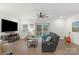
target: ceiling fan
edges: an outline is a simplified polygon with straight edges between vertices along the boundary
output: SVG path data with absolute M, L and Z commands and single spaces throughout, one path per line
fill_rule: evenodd
M 47 14 L 43 13 L 44 12 L 38 12 L 40 13 L 36 15 L 40 18 L 48 18 Z

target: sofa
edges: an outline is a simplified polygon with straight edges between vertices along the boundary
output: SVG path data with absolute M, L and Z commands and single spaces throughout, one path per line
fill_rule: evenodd
M 56 33 L 50 32 L 47 34 L 44 33 L 42 37 L 42 52 L 54 52 L 56 50 L 60 36 L 59 37 Z

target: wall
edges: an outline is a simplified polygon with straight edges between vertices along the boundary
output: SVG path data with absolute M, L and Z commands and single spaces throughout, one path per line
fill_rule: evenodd
M 68 19 L 67 20 L 66 24 L 67 22 L 66 26 L 67 28 L 66 32 L 70 31 L 71 32 L 72 32 L 71 34 L 71 36 L 72 42 L 79 45 L 79 32 L 73 32 L 72 31 L 72 22 L 79 21 L 79 15 L 75 15 L 73 16 Z
M 70 31 L 71 33 L 71 41 L 74 43 L 79 45 L 79 32 L 72 32 L 72 22 L 79 21 L 78 18 L 79 20 L 79 14 L 77 15 L 76 15 L 64 18 L 59 18 L 52 20 L 51 19 L 50 25 L 51 23 L 50 27 L 50 31 L 58 34 L 59 36 L 60 34 L 60 39 L 64 39 L 64 36 L 67 36 Z
M 26 33 L 24 32 L 23 31 L 23 24 L 27 24 L 27 25 L 31 24 L 35 24 L 35 19 L 32 19 L 28 18 L 30 19 L 26 18 L 22 18 L 21 20 L 20 18 L 19 24 L 18 31 L 20 35 L 21 38 L 25 38 L 23 37 L 27 36 L 27 31 Z
M 51 20 L 50 23 L 50 31 L 55 33 L 59 35 L 62 40 L 65 35 L 65 20 L 64 19 L 59 17 L 59 18 Z

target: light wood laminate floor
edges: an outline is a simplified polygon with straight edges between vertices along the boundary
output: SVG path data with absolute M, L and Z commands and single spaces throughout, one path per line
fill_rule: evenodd
M 15 42 L 11 43 L 12 45 L 13 50 L 12 48 L 13 52 L 13 55 L 78 55 L 79 53 L 79 46 L 75 44 L 73 44 L 73 43 L 69 46 L 66 45 L 64 40 L 60 39 L 56 50 L 55 52 L 49 52 L 51 53 L 47 52 L 44 52 L 44 54 L 41 50 L 41 40 L 39 38 L 38 43 L 38 44 L 37 48 L 28 48 L 27 45 L 27 40 L 21 39 Z

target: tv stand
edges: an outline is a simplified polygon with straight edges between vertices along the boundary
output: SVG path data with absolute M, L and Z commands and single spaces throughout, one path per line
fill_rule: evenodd
M 6 40 L 10 43 L 11 42 L 13 42 L 20 39 L 20 37 L 18 33 L 13 33 L 15 34 L 11 33 L 7 35 L 2 35 L 1 38 L 2 40 Z

